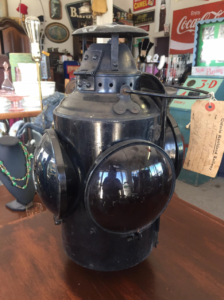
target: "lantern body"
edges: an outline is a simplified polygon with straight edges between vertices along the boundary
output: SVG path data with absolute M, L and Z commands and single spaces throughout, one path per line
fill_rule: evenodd
M 174 121 L 168 116 L 165 129 L 166 133 L 165 143 L 162 148 L 162 139 L 165 135 L 161 125 L 163 111 L 161 99 L 152 98 L 148 96 L 130 95 L 126 91 L 150 89 L 161 93 L 165 93 L 164 87 L 157 78 L 152 75 L 144 75 L 137 69 L 129 47 L 124 44 L 118 44 L 118 35 L 114 36 L 113 30 L 119 32 L 121 37 L 125 37 L 126 31 L 134 30 L 124 26 L 114 25 L 102 33 L 102 27 L 90 27 L 95 35 L 103 36 L 109 32 L 112 36 L 111 43 L 105 44 L 92 44 L 84 54 L 82 65 L 77 71 L 77 88 L 72 94 L 65 98 L 54 111 L 54 118 L 55 130 L 48 130 L 45 134 L 35 153 L 34 173 L 37 191 L 46 205 L 54 214 L 56 224 L 61 224 L 63 245 L 68 256 L 78 264 L 91 269 L 103 271 L 112 271 L 124 269 L 134 266 L 144 260 L 158 242 L 159 222 L 160 216 L 167 206 L 173 194 L 176 179 L 182 164 L 182 143 L 178 128 Z M 143 35 L 145 31 L 139 30 L 131 35 Z

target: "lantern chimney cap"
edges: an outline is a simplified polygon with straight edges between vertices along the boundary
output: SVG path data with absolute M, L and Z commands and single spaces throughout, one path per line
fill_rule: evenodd
M 123 38 L 132 37 L 141 37 L 148 36 L 148 32 L 140 28 L 132 26 L 126 25 L 122 25 L 115 23 L 111 23 L 113 24 L 98 25 L 88 26 L 78 29 L 72 33 L 74 34 L 72 35 L 83 36 L 100 37 L 105 38 L 109 38 L 114 34 L 119 34 L 119 37 Z

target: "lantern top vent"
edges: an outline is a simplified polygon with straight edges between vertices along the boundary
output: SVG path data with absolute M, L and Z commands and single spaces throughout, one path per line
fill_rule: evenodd
M 112 24 L 99 25 L 87 26 L 79 29 L 73 32 L 73 35 L 82 36 L 100 37 L 105 38 L 110 38 L 113 34 L 118 34 L 120 38 L 135 37 L 144 37 L 148 35 L 148 32 L 140 28 L 132 26 L 126 25 L 121 25 L 116 23 L 112 23 Z

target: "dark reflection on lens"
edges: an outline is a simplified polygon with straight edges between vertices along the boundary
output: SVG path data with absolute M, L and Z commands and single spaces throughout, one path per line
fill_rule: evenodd
M 174 183 L 175 177 L 172 173 L 171 162 L 163 150 L 152 146 L 138 145 L 133 146 L 128 146 L 114 153 L 102 162 L 99 165 L 94 172 L 90 181 L 87 193 L 87 205 L 93 218 L 99 225 L 108 230 L 116 232 L 125 232 L 134 231 L 146 226 L 156 219 L 164 209 L 170 200 L 170 193 Z
M 116 177 L 117 175 L 116 166 L 115 168 L 112 164 L 109 169 L 108 176 L 104 179 L 103 184 L 103 197 L 104 203 L 108 204 L 112 202 L 112 205 L 119 199 L 122 194 L 123 196 L 123 186 L 120 180 Z

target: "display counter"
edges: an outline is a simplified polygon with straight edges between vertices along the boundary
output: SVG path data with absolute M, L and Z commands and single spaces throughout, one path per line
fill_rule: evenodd
M 45 299 L 92 300 L 98 299 L 115 300 L 152 300 L 200 300 L 222 300 L 224 287 L 224 265 L 223 254 L 224 242 L 223 238 L 224 232 L 224 221 L 217 218 L 185 202 L 174 195 L 170 205 L 161 218 L 161 230 L 158 248 L 153 250 L 150 256 L 140 264 L 127 270 L 116 272 L 98 272 L 80 267 L 68 258 L 63 249 L 61 239 L 61 226 L 55 226 L 51 214 L 47 211 L 35 214 L 26 218 L 20 219 L 19 213 L 13 213 L 19 217 L 8 219 L 8 224 L 0 225 L 0 237 L 1 241 L 0 254 L 0 281 L 1 285 L 0 294 L 0 299 L 15 300 Z M 4 204 L 12 199 L 4 187 L 0 187 L 0 212 L 6 211 Z

